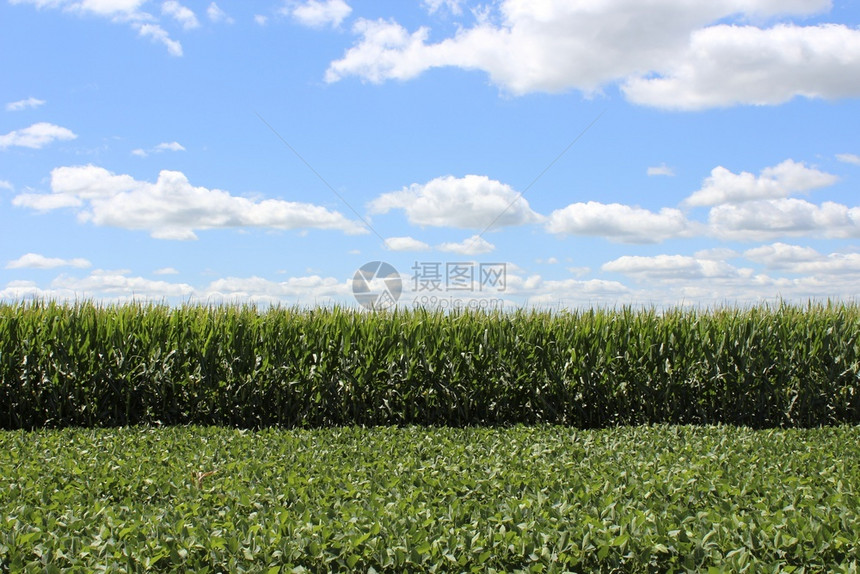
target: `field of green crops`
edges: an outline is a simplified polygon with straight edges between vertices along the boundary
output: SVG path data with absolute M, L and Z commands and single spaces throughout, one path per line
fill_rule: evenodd
M 860 549 L 860 307 L 852 304 L 762 307 L 708 311 L 628 309 L 561 312 L 437 313 L 420 310 L 373 314 L 337 309 L 68 304 L 37 302 L 0 305 L 0 486 L 0 572 L 174 571 L 217 572 L 483 572 L 858 571 Z
M 686 572 L 857 572 L 860 550 L 860 307 L 850 304 L 763 307 L 707 311 L 630 309 L 495 314 L 412 311 L 373 314 L 334 309 L 69 304 L 0 302 L 0 481 L 0 572 L 330 572 Z
M 142 304 L 111 306 L 40 302 L 0 304 L 0 428 L 101 427 L 146 424 L 220 425 L 252 429 L 276 426 L 283 428 L 359 425 L 467 425 L 554 424 L 584 428 L 645 424 L 737 424 L 760 428 L 860 424 L 860 307 L 854 304 L 730 308 L 711 311 L 634 309 L 499 313 L 440 313 L 420 310 L 373 314 L 341 309 L 257 309 L 253 307 L 172 307 Z
M 845 426 L 814 429 L 754 430 L 736 427 L 647 426 L 589 430 L 552 426 L 502 428 L 348 427 L 344 428 L 247 431 L 208 427 L 77 429 L 0 432 L 0 570 L 38 572 L 74 571 L 283 572 L 367 571 L 388 572 L 673 572 L 832 572 L 857 572 L 860 554 L 860 427 Z

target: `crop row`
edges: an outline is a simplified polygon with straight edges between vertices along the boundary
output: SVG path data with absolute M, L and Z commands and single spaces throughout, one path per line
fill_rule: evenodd
M 174 424 L 224 425 L 248 428 L 394 424 L 475 425 L 551 423 L 586 428 L 631 424 L 738 424 L 756 427 L 812 426 L 860 422 L 860 307 L 852 304 L 734 308 L 715 310 L 602 309 L 570 312 L 442 313 L 419 310 L 372 314 L 342 309 L 314 309 L 192 306 L 64 304 L 37 302 L 0 304 L 0 428 Z
M 338 571 L 416 572 L 722 572 L 857 572 L 860 555 L 860 427 L 754 430 L 737 427 L 622 427 L 600 430 L 518 426 L 506 428 L 440 428 L 404 427 L 243 430 L 193 427 L 0 431 L 0 570 L 18 572 L 166 571 L 199 572 L 315 572 Z

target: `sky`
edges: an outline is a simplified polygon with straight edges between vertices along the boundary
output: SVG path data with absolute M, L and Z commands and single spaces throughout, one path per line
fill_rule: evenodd
M 351 0 L 166 1 L 156 0 L 0 0 L 0 300 L 269 304 L 462 308 L 710 307 L 824 300 L 856 301 L 860 279 L 860 6 L 855 0 L 406 0 L 395 2 Z

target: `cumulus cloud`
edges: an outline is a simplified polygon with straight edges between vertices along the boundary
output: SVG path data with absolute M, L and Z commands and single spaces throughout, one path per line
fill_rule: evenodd
M 441 66 L 443 61 L 440 57 L 433 55 L 434 49 L 427 46 L 425 42 L 429 36 L 429 30 L 423 27 L 411 34 L 403 26 L 391 21 L 359 19 L 353 26 L 353 32 L 362 36 L 362 42 L 347 51 L 343 59 L 332 62 L 326 72 L 325 80 L 331 83 L 353 75 L 374 83 L 380 83 L 389 79 L 407 80 L 414 78 L 433 65 L 434 60 Z
M 192 10 L 175 0 L 167 0 L 162 5 L 162 13 L 171 17 L 180 24 L 183 28 L 187 30 L 196 28 L 200 26 L 199 22 L 195 14 Z
M 146 157 L 151 153 L 161 153 L 167 151 L 185 151 L 185 147 L 175 141 L 173 142 L 162 142 L 149 150 L 145 150 L 141 148 L 133 150 L 131 154 L 141 157 Z
M 275 303 L 287 300 L 300 304 L 316 305 L 335 300 L 344 300 L 351 295 L 350 282 L 329 277 L 322 277 L 317 275 L 302 277 L 292 277 L 284 281 L 277 282 L 255 276 L 247 278 L 230 277 L 216 280 L 212 282 L 198 294 L 197 299 L 215 303 L 237 301 L 249 301 L 257 303 Z
M 72 292 L 84 297 L 92 294 L 109 295 L 114 297 L 121 296 L 131 299 L 136 298 L 144 299 L 187 298 L 195 294 L 195 290 L 190 284 L 151 280 L 141 277 L 131 276 L 128 270 L 95 270 L 88 277 L 80 278 L 63 275 L 56 278 L 51 284 L 51 289 L 63 292 Z
M 657 166 L 648 167 L 646 172 L 648 176 L 668 176 L 670 177 L 675 175 L 674 170 L 670 167 L 668 167 L 665 163 Z
M 747 259 L 761 264 L 768 268 L 796 274 L 829 275 L 860 274 L 860 253 L 833 253 L 825 255 L 810 247 L 787 244 L 778 242 L 773 244 L 762 246 L 745 251 L 744 255 Z
M 462 0 L 423 0 L 422 4 L 429 13 L 433 14 L 444 8 L 451 12 L 453 14 L 458 15 L 462 13 Z
M 602 265 L 601 270 L 620 273 L 642 280 L 650 281 L 657 280 L 698 279 L 724 278 L 737 276 L 738 270 L 725 262 L 711 259 L 703 259 L 681 255 L 659 255 L 655 256 L 623 256 Z
M 29 299 L 61 301 L 78 301 L 82 299 L 95 299 L 101 301 L 110 301 L 119 303 L 133 301 L 163 301 L 171 298 L 178 301 L 191 300 L 196 290 L 187 284 L 151 280 L 140 277 L 130 276 L 130 272 L 125 270 L 110 271 L 104 270 L 94 270 L 89 276 L 82 278 L 75 277 L 63 274 L 53 279 L 48 287 L 43 287 L 32 281 L 13 281 L 8 283 L 5 288 L 0 289 L 0 300 L 18 300 Z
M 632 102 L 651 106 L 689 110 L 745 104 L 763 105 L 784 103 L 797 96 L 812 98 L 830 98 L 857 97 L 860 93 L 860 30 L 841 25 L 802 26 L 784 24 L 766 29 L 750 26 L 719 25 L 692 32 L 690 45 L 680 58 L 671 61 L 665 70 L 656 76 L 641 76 L 628 80 L 621 89 Z
M 860 237 L 860 208 L 856 207 L 851 208 L 834 202 L 827 202 L 817 205 L 804 200 L 788 198 L 781 199 L 754 201 L 738 204 L 729 204 L 717 206 L 710 210 L 708 219 L 711 233 L 722 239 L 746 241 L 764 241 L 781 237 L 805 235 L 836 238 Z
M 288 14 L 300 23 L 308 27 L 320 28 L 328 26 L 335 27 L 339 26 L 349 15 L 353 9 L 343 0 L 308 0 L 298 4 L 290 4 L 282 9 L 282 12 Z
M 103 16 L 127 16 L 137 14 L 140 7 L 148 0 L 10 0 L 10 4 L 29 4 L 41 9 L 48 8 L 61 9 L 72 12 L 88 13 Z
M 860 30 L 838 25 L 800 26 L 786 23 L 769 28 L 733 25 L 725 21 L 765 21 L 772 16 L 801 17 L 829 10 L 831 0 L 794 0 L 780 3 L 773 0 L 686 2 L 679 0 L 608 0 L 592 2 L 501 0 L 471 28 L 460 28 L 453 36 L 432 43 L 428 27 L 411 31 L 395 21 L 358 19 L 352 30 L 360 39 L 340 59 L 330 63 L 325 79 L 331 83 L 353 75 L 370 82 L 411 79 L 431 68 L 450 67 L 487 72 L 492 82 L 513 94 L 578 90 L 591 95 L 610 83 L 620 83 L 629 100 L 651 106 L 686 109 L 743 104 L 778 104 L 795 96 L 832 98 L 860 96 Z M 428 0 L 425 4 L 430 10 L 448 3 L 443 0 Z
M 141 6 L 146 3 L 146 0 L 79 0 L 81 1 L 63 2 L 51 2 L 55 4 L 63 4 L 74 10 L 108 16 L 120 14 L 136 14 Z M 42 0 L 36 0 L 37 3 Z
M 635 295 L 631 289 L 620 282 L 600 279 L 581 280 L 577 279 L 549 280 L 545 281 L 538 277 L 527 283 L 525 291 L 529 292 L 527 301 L 528 305 L 542 307 L 575 307 L 579 306 L 592 307 L 596 305 L 603 305 L 614 306 L 624 302 Z
M 0 189 L 13 190 L 14 190 L 14 186 L 9 182 L 5 180 L 0 180 Z
M 89 165 L 55 168 L 51 174 L 51 194 L 20 194 L 13 199 L 13 205 L 46 211 L 63 207 L 76 207 L 79 220 L 97 225 L 148 231 L 154 238 L 182 240 L 196 239 L 195 230 L 229 228 L 255 227 L 286 230 L 314 228 L 339 230 L 349 234 L 366 233 L 361 224 L 347 219 L 341 214 L 316 205 L 273 199 L 258 201 L 232 195 L 225 191 L 192 186 L 183 173 L 163 170 L 155 183 L 136 180 L 128 175 L 116 175 L 100 167 Z
M 178 57 L 183 55 L 183 49 L 180 43 L 170 38 L 169 34 L 160 26 L 155 24 L 142 24 L 137 27 L 140 36 L 149 38 L 155 42 L 160 43 L 166 47 L 170 55 Z
M 836 157 L 840 162 L 853 164 L 856 165 L 860 165 L 860 155 L 847 153 L 842 154 L 837 154 Z
M 153 273 L 157 275 L 170 275 L 179 274 L 178 270 L 172 267 L 166 267 L 162 268 L 156 269 Z
M 168 151 L 185 151 L 185 149 L 182 145 L 175 141 L 173 142 L 166 142 L 158 144 L 155 148 L 155 152 Z
M 46 257 L 40 254 L 32 253 L 28 253 L 16 259 L 8 262 L 6 266 L 7 269 L 29 268 L 34 269 L 51 269 L 59 267 L 65 267 L 86 268 L 92 266 L 88 260 L 81 258 L 66 259 Z
M 732 249 L 723 247 L 718 247 L 714 248 L 711 248 L 695 251 L 694 256 L 699 259 L 718 260 L 724 260 L 736 258 L 740 255 L 738 252 Z
M 701 189 L 693 193 L 684 203 L 690 206 L 713 206 L 722 204 L 774 198 L 783 198 L 793 195 L 832 185 L 839 180 L 836 176 L 806 166 L 805 164 L 789 159 L 776 166 L 765 168 L 758 177 L 748 171 L 736 174 L 721 166 L 714 168 Z
M 29 98 L 7 103 L 5 107 L 6 111 L 10 111 L 10 112 L 36 108 L 47 103 L 44 101 L 30 96 Z
M 157 19 L 152 14 L 139 10 L 148 0 L 9 0 L 13 4 L 27 4 L 35 6 L 40 9 L 60 9 L 67 12 L 85 15 L 92 15 L 106 18 L 115 23 L 126 23 L 142 37 L 146 37 L 165 46 L 169 54 L 175 56 L 182 56 L 183 52 L 181 44 L 177 41 L 172 39 L 166 31 L 159 25 L 155 23 Z M 161 6 L 167 6 L 163 13 L 176 17 L 177 13 L 182 14 L 177 18 L 185 17 L 185 22 L 189 21 L 186 13 L 182 12 L 183 7 L 174 1 L 169 0 Z
M 439 251 L 455 253 L 465 255 L 473 255 L 489 253 L 495 249 L 494 245 L 478 235 L 475 235 L 461 242 L 446 242 L 436 246 Z
M 393 251 L 422 251 L 429 250 L 430 246 L 426 243 L 408 236 L 402 237 L 392 237 L 385 240 L 385 244 L 387 248 Z
M 21 207 L 25 207 L 42 212 L 65 208 L 74 208 L 82 206 L 84 202 L 80 198 L 70 195 L 62 194 L 23 193 L 14 197 L 12 201 L 13 205 Z
M 368 205 L 373 213 L 386 213 L 394 209 L 402 209 L 411 223 L 422 226 L 469 228 L 485 229 L 490 226 L 497 227 L 522 225 L 542 221 L 541 216 L 530 209 L 527 201 L 516 193 L 510 186 L 484 176 L 468 175 L 462 178 L 447 176 L 434 179 L 425 184 L 414 184 L 399 191 L 382 194 Z
M 234 22 L 233 18 L 231 17 L 225 12 L 213 1 L 207 8 L 207 15 L 209 19 L 213 22 L 224 22 L 230 24 Z
M 551 213 L 546 223 L 546 229 L 552 233 L 562 235 L 600 236 L 616 242 L 635 243 L 656 243 L 670 238 L 688 236 L 692 231 L 692 225 L 680 210 L 672 208 L 663 208 L 657 213 L 641 208 L 616 203 L 608 204 L 591 201 L 586 203 L 575 203 Z
M 28 127 L 10 132 L 0 136 L 0 151 L 9 147 L 24 147 L 34 149 L 40 149 L 56 141 L 71 140 L 78 137 L 70 130 L 66 128 L 45 122 L 39 122 Z

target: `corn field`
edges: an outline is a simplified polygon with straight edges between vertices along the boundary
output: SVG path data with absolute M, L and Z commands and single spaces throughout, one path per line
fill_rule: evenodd
M 91 303 L 25 302 L 0 304 L 0 428 L 103 427 L 143 424 L 199 424 L 247 428 L 361 425 L 496 425 L 549 423 L 584 428 L 647 424 L 734 424 L 755 427 L 806 427 L 860 422 L 860 307 L 854 304 L 816 304 L 710 310 L 600 309 L 564 312 L 522 311 L 511 313 L 445 313 L 417 310 L 370 314 L 340 308 L 322 309 L 182 306 L 131 304 L 108 306 Z

